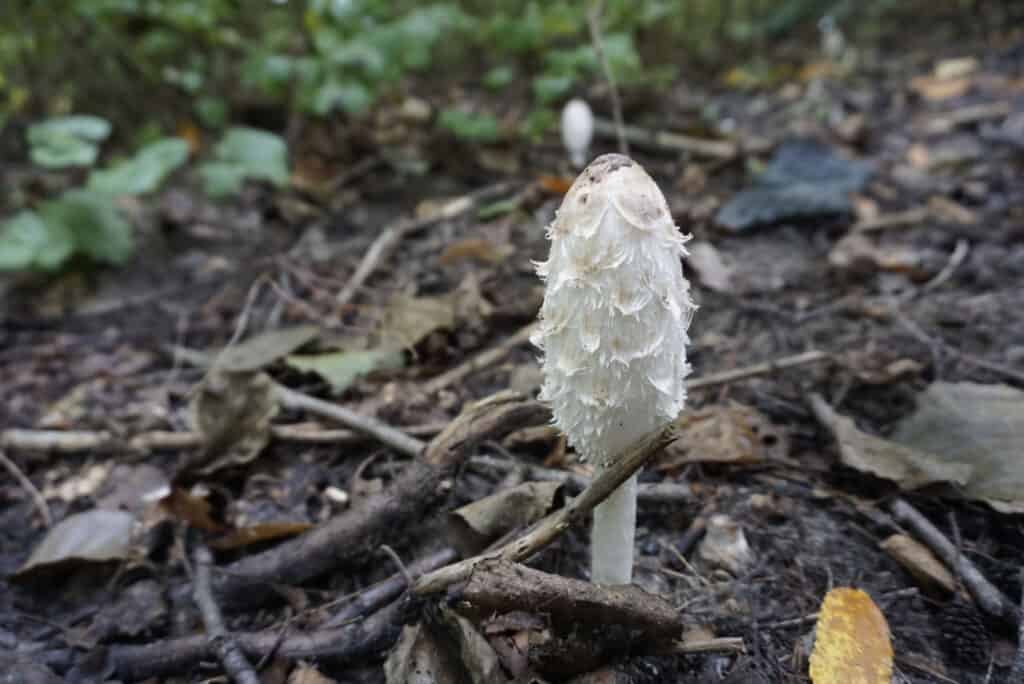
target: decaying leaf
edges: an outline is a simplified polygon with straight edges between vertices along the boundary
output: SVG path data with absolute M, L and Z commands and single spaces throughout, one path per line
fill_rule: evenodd
M 224 526 L 213 518 L 211 504 L 204 498 L 195 495 L 180 487 L 175 487 L 169 494 L 160 501 L 160 505 L 166 512 L 196 528 L 207 532 L 216 533 L 223 530 Z
M 451 297 L 413 297 L 405 295 L 398 295 L 389 302 L 380 326 L 379 335 L 382 347 L 403 348 L 411 348 L 435 330 L 452 328 L 455 322 L 455 303 Z
M 711 515 L 707 522 L 706 533 L 698 548 L 698 554 L 702 560 L 721 568 L 737 576 L 754 561 L 755 556 L 745 536 L 743 529 L 735 520 L 724 514 Z
M 384 665 L 385 681 L 389 684 L 446 684 L 450 682 L 462 681 L 463 673 L 457 662 L 449 653 L 442 639 L 425 625 L 404 626 L 398 642 L 391 651 Z
M 834 412 L 820 396 L 811 395 L 811 406 L 819 421 L 831 431 L 838 442 L 841 460 L 846 465 L 896 482 L 901 488 L 911 489 L 933 483 L 955 484 L 963 495 L 986 502 L 1001 512 L 1024 513 L 1024 459 L 1019 458 L 1024 448 L 1024 392 L 1004 385 L 935 382 L 920 396 L 917 410 L 899 424 L 890 440 L 860 431 L 851 420 Z
M 225 349 L 216 359 L 217 367 L 222 370 L 236 372 L 259 370 L 275 361 L 288 355 L 317 337 L 320 329 L 316 326 L 304 325 L 268 331 Z
M 305 663 L 299 663 L 288 678 L 287 684 L 337 684 L 335 680 L 327 677 L 320 673 L 315 666 Z
M 465 260 L 470 259 L 487 264 L 497 264 L 502 262 L 515 251 L 515 247 L 510 244 L 497 244 L 485 238 L 467 238 L 453 243 L 447 246 L 438 259 L 440 265 L 449 265 Z
M 315 373 L 330 383 L 332 392 L 337 395 L 342 393 L 360 377 L 373 371 L 399 368 L 404 365 L 404 352 L 397 348 L 380 348 L 378 349 L 328 352 L 323 354 L 287 357 L 286 363 L 296 370 Z
M 656 463 L 655 468 L 662 471 L 676 470 L 690 463 L 707 462 L 741 464 L 752 464 L 785 457 L 788 451 L 788 439 L 784 429 L 774 425 L 765 417 L 753 408 L 734 402 L 724 405 L 715 405 L 698 410 L 684 412 L 676 422 L 680 437 L 666 447 L 664 454 Z
M 531 524 L 561 504 L 561 484 L 556 482 L 528 482 L 499 492 L 462 507 L 450 514 L 448 520 L 448 536 L 453 546 L 465 556 L 472 555 L 481 551 L 494 540 L 508 532 Z
M 985 501 L 1001 512 L 1024 513 L 1024 414 L 1024 392 L 1005 385 L 935 382 L 926 389 L 919 399 L 917 410 L 898 425 L 892 437 L 893 442 L 922 454 L 939 469 L 966 469 L 968 474 L 962 491 L 967 496 Z
M 702 284 L 709 289 L 719 292 L 728 292 L 732 290 L 732 276 L 735 269 L 724 260 L 719 250 L 709 242 L 699 241 L 688 246 L 689 256 L 686 263 L 695 270 Z
M 972 469 L 969 465 L 961 463 L 940 463 L 913 449 L 864 432 L 857 428 L 852 420 L 837 413 L 819 395 L 810 395 L 811 407 L 818 420 L 831 431 L 838 444 L 840 457 L 843 463 L 849 467 L 896 482 L 901 488 L 912 489 L 934 483 L 946 482 L 962 485 L 968 481 Z
M 474 684 L 504 684 L 509 680 L 503 673 L 497 654 L 488 641 L 468 619 L 457 614 L 450 607 L 442 607 L 440 611 L 441 618 L 449 634 L 456 643 L 459 659 L 469 676 L 469 680 Z
M 84 561 L 99 562 L 123 560 L 129 557 L 132 549 L 132 533 L 136 523 L 136 517 L 128 512 L 94 509 L 69 516 L 49 530 L 26 562 L 17 572 L 17 577 L 25 577 L 27 572 L 66 561 Z
M 858 589 L 840 587 L 833 589 L 827 594 L 820 610 L 816 630 L 814 649 L 810 658 L 810 675 L 814 684 L 891 684 L 894 654 L 886 619 L 867 593 Z
M 204 475 L 228 467 L 246 464 L 255 459 L 270 440 L 270 424 L 279 407 L 272 380 L 265 373 L 245 372 L 232 373 L 212 370 L 196 390 L 190 405 L 190 415 L 193 428 L 203 436 L 204 449 L 187 467 Z
M 934 555 L 927 547 L 911 537 L 901 534 L 893 534 L 881 543 L 880 547 L 891 555 L 919 581 L 929 587 L 938 586 L 950 592 L 954 592 L 956 588 L 955 580 L 950 572 Z

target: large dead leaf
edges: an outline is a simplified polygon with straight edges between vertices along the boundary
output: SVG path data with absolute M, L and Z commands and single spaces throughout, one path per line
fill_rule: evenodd
M 828 592 L 820 610 L 816 630 L 814 649 L 810 658 L 810 678 L 816 684 L 891 684 L 894 654 L 887 623 L 884 616 L 867 593 L 858 589 L 839 587 Z
M 258 335 L 224 350 L 216 359 L 217 367 L 223 370 L 237 372 L 258 370 L 291 353 L 317 337 L 320 329 L 316 326 L 304 325 L 269 331 Z
M 1024 513 L 1024 392 L 1004 385 L 935 382 L 921 395 L 916 411 L 901 422 L 892 436 L 893 442 L 921 453 L 939 468 L 966 469 L 967 475 L 963 484 L 964 495 L 985 501 L 1001 512 Z
M 690 463 L 707 462 L 739 464 L 749 464 L 760 463 L 766 460 L 784 458 L 788 449 L 788 439 L 784 430 L 774 425 L 765 417 L 754 409 L 735 402 L 724 405 L 715 405 L 695 411 L 685 411 L 675 423 L 680 436 L 667 447 L 655 467 L 660 471 L 676 470 Z
M 849 467 L 896 482 L 902 488 L 911 489 L 934 483 L 951 483 L 963 485 L 968 481 L 971 469 L 968 465 L 960 463 L 942 463 L 916 450 L 861 431 L 851 419 L 837 413 L 819 395 L 810 395 L 810 402 L 817 419 L 830 430 L 837 442 L 841 461 Z
M 413 297 L 405 295 L 398 295 L 389 302 L 380 326 L 379 333 L 381 347 L 410 348 L 436 330 L 453 328 L 455 321 L 455 302 L 451 296 L 433 297 Z
M 536 521 L 561 504 L 560 498 L 561 482 L 528 482 L 501 491 L 462 507 L 451 513 L 448 520 L 449 541 L 464 555 L 471 555 L 479 552 L 498 537 L 519 527 L 524 527 Z
M 20 577 L 33 570 L 67 561 L 84 561 L 101 562 L 127 559 L 132 547 L 132 532 L 136 523 L 136 517 L 127 512 L 98 509 L 71 515 L 49 530 L 26 562 L 16 573 Z
M 190 405 L 192 427 L 203 436 L 204 448 L 186 467 L 202 474 L 208 474 L 227 467 L 247 464 L 255 459 L 270 440 L 270 424 L 279 407 L 272 380 L 264 373 L 242 372 L 232 373 L 215 370 L 210 372 L 195 392 Z

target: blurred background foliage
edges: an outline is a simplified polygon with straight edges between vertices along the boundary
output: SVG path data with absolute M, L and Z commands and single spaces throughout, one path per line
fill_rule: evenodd
M 290 183 L 288 143 L 301 120 L 362 121 L 383 103 L 404 107 L 411 93 L 428 97 L 415 120 L 475 145 L 515 139 L 535 141 L 553 128 L 563 102 L 603 79 L 601 62 L 586 19 L 594 3 L 575 0 L 455 0 L 444 2 L 393 0 L 6 0 L 0 4 L 0 157 L 10 163 L 24 161 L 59 177 L 49 192 L 24 193 L 20 184 L 0 198 L 0 270 L 56 270 L 76 255 L 117 264 L 131 254 L 131 226 L 117 219 L 117 198 L 149 194 L 191 157 L 201 156 L 197 174 L 206 194 L 217 199 L 235 194 L 249 178 L 280 186 Z M 908 18 L 926 10 L 932 18 L 946 11 L 956 32 L 964 30 L 962 18 L 984 0 L 953 0 L 939 4 L 917 0 L 604 0 L 600 4 L 601 46 L 611 72 L 630 103 L 643 103 L 672 84 L 709 71 L 727 88 L 769 87 L 793 75 L 785 54 L 788 43 L 799 48 L 793 62 L 817 58 L 824 16 L 861 50 L 900 33 Z M 106 229 L 82 233 L 68 221 Z M 92 244 L 100 234 L 109 246 Z

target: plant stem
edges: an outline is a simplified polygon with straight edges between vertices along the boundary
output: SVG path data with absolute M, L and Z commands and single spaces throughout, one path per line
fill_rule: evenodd
M 629 584 L 632 579 L 637 503 L 638 477 L 635 473 L 606 499 L 595 507 L 591 539 L 592 569 L 592 581 L 597 584 L 606 585 Z

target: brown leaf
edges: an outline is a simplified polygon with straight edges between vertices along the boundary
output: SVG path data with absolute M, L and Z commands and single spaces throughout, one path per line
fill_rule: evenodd
M 471 259 L 487 264 L 498 264 L 505 260 L 516 249 L 510 245 L 497 245 L 486 239 L 480 238 L 467 238 L 448 245 L 437 260 L 442 265 L 450 265 L 464 260 Z
M 682 413 L 675 426 L 681 435 L 665 449 L 664 454 L 656 463 L 656 469 L 662 471 L 676 470 L 690 463 L 707 462 L 741 464 L 754 464 L 773 458 L 784 458 L 788 450 L 788 437 L 783 429 L 774 425 L 755 409 L 733 402 L 723 406 L 717 405 Z
M 310 529 L 313 525 L 303 522 L 271 522 L 267 523 L 260 523 L 234 530 L 210 543 L 211 547 L 218 550 L 233 550 L 259 543 L 297 536 Z
M 903 534 L 895 534 L 880 543 L 880 547 L 892 556 L 920 582 L 929 587 L 939 586 L 952 593 L 956 590 L 956 583 L 950 572 L 932 553 L 929 549 L 915 539 Z
M 208 474 L 227 467 L 247 464 L 255 459 L 271 439 L 270 424 L 279 409 L 273 381 L 264 373 L 231 373 L 215 370 L 210 372 L 194 393 L 190 406 L 191 421 L 194 429 L 202 435 L 205 448 L 190 460 L 182 470 L 193 469 L 202 474 Z
M 207 532 L 216 533 L 223 531 L 224 527 L 212 517 L 212 505 L 205 499 L 194 495 L 180 487 L 175 487 L 168 496 L 164 497 L 160 502 L 161 507 L 176 518 L 187 523 L 193 527 Z
M 528 482 L 499 492 L 462 507 L 449 514 L 448 523 L 448 536 L 453 546 L 465 556 L 472 555 L 481 551 L 493 541 L 507 532 L 530 525 L 561 504 L 561 484 L 556 482 Z

